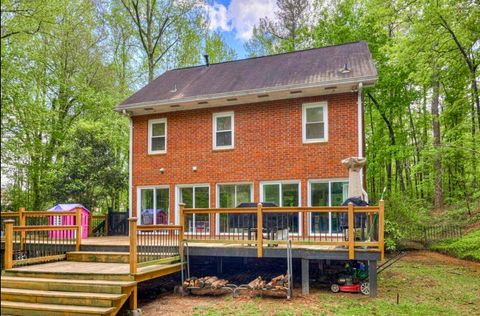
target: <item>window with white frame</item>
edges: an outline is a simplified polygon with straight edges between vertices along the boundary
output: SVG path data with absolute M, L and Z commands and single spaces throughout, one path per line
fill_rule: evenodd
M 199 185 L 194 185 L 192 186 L 180 186 L 178 190 L 179 190 L 179 202 L 185 204 L 185 208 L 210 208 L 210 190 L 209 186 Z M 187 214 L 185 217 L 186 232 L 195 233 L 208 233 L 210 230 L 210 214 Z
M 244 183 L 240 184 L 217 184 L 217 205 L 221 208 L 236 208 L 239 204 L 253 201 L 253 188 L 252 184 L 247 184 Z M 220 233 L 238 233 L 245 232 L 250 226 L 253 228 L 253 214 L 220 214 L 217 221 L 217 225 Z
M 324 142 L 328 140 L 328 108 L 326 102 L 322 102 L 318 103 L 314 103 L 304 104 L 302 107 L 302 126 L 303 142 L 306 143 L 320 142 Z
M 285 181 L 283 182 L 266 182 L 261 184 L 260 197 L 261 201 L 273 203 L 279 207 L 296 207 L 300 206 L 300 183 L 297 181 Z M 299 213 L 270 213 L 267 217 L 266 222 L 274 222 L 276 226 L 279 222 L 282 226 L 288 226 L 289 231 L 293 233 L 299 233 Z
M 168 186 L 161 186 L 157 187 L 139 188 L 137 197 L 139 202 L 138 204 L 138 208 L 140 216 L 140 225 L 169 224 L 169 193 L 170 191 Z
M 222 112 L 220 113 L 213 113 L 213 149 L 229 149 L 234 148 L 234 112 Z
M 339 206 L 348 198 L 348 181 L 344 180 L 313 180 L 309 182 L 309 206 Z M 310 234 L 332 234 L 341 233 L 341 228 L 339 222 L 339 213 L 318 213 L 312 212 L 310 218 Z
M 161 119 L 149 120 L 148 123 L 148 153 L 153 154 L 166 153 L 167 143 L 167 121 L 166 117 Z

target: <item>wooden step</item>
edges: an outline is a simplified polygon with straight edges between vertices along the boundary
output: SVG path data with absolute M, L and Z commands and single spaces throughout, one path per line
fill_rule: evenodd
M 52 291 L 48 291 L 24 289 L 2 288 L 1 291 L 1 301 L 9 301 L 46 304 L 69 305 L 91 306 L 102 307 L 114 307 L 118 301 L 123 299 L 128 295 L 124 294 L 94 293 L 74 292 Z
M 9 276 L 2 276 L 1 283 L 2 288 L 30 289 L 34 290 L 51 291 L 79 292 L 100 293 L 122 294 L 122 287 L 128 287 L 136 285 L 136 281 L 121 281 L 99 280 L 83 280 L 61 279 L 36 278 Z
M 112 313 L 115 309 L 112 307 L 93 307 L 70 305 L 44 304 L 20 302 L 6 301 L 1 300 L 1 309 L 2 315 L 25 315 L 38 316 L 50 315 L 54 316 L 59 315 L 107 315 Z
M 114 263 L 129 263 L 130 254 L 127 252 L 100 252 L 78 251 L 73 252 L 67 252 L 67 261 L 88 262 L 93 262 Z
M 5 276 L 33 278 L 60 279 L 85 280 L 93 280 L 130 281 L 134 280 L 133 276 L 126 274 L 119 274 L 97 273 L 82 273 L 62 272 L 36 271 L 24 270 L 13 268 L 14 269 L 5 270 L 3 275 Z

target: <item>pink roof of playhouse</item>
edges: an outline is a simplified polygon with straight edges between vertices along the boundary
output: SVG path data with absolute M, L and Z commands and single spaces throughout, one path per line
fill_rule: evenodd
M 71 203 L 73 204 L 58 204 L 48 210 L 49 211 L 69 211 L 73 210 L 78 207 L 83 209 L 89 212 L 89 210 L 81 204 L 75 203 Z

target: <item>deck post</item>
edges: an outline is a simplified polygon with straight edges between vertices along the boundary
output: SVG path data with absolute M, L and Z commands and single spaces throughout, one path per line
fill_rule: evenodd
M 184 211 L 185 207 L 185 203 L 179 203 L 179 225 L 182 226 L 181 238 L 182 242 L 184 238 L 185 226 L 185 216 Z
M 381 261 L 385 260 L 384 259 L 384 200 L 380 200 L 379 203 L 379 212 L 378 231 L 379 229 L 378 236 L 379 248 L 381 256 Z
M 109 212 L 107 211 L 106 215 L 105 213 L 104 228 L 104 235 L 107 236 L 109 235 Z
M 19 208 L 19 226 L 26 226 L 26 219 L 24 211 L 25 213 L 25 208 L 21 207 L 23 208 Z M 23 229 L 20 234 L 21 234 L 20 241 L 20 250 L 22 251 L 24 250 L 26 235 L 26 233 Z
M 308 295 L 309 293 L 309 259 L 303 258 L 301 260 L 301 268 L 302 288 L 302 295 Z
M 368 263 L 368 273 L 369 277 L 370 297 L 374 298 L 377 297 L 377 261 L 375 260 L 369 260 Z
M 76 251 L 80 251 L 81 242 L 82 236 L 82 212 L 81 208 L 77 208 L 75 209 L 76 213 Z
M 130 251 L 130 262 L 129 260 L 130 268 L 130 274 L 135 274 L 137 271 L 137 218 L 135 217 L 131 217 L 133 218 L 129 218 L 129 229 Z M 136 297 L 136 288 L 135 290 L 135 295 Z M 136 298 L 135 297 L 135 302 L 136 302 Z M 133 296 L 133 291 L 132 294 Z
M 138 309 L 137 303 L 137 299 L 138 293 L 137 286 L 133 286 L 135 287 L 133 288 L 129 298 L 129 307 L 130 311 L 135 312 L 133 313 L 137 312 L 137 307 Z
M 15 221 L 13 219 L 9 219 L 4 221 L 5 225 L 5 243 L 4 264 L 4 268 L 7 269 L 11 269 L 13 266 L 13 226 Z
M 91 237 L 93 234 L 93 216 L 91 212 L 89 212 L 88 219 L 88 237 Z
M 263 212 L 262 207 L 263 207 L 262 203 L 258 203 L 257 206 L 257 257 L 261 258 L 262 256 L 263 258 Z
M 355 237 L 354 232 L 355 234 L 354 219 L 354 210 L 353 205 L 350 201 L 348 204 L 348 247 L 349 259 L 352 260 L 355 258 L 355 251 L 354 247 Z

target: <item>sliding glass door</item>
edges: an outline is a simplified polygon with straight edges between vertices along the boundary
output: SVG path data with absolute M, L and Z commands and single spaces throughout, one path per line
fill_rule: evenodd
M 186 208 L 210 208 L 210 191 L 209 186 L 201 185 L 196 185 L 194 186 L 178 186 L 179 203 L 184 203 Z M 195 233 L 210 233 L 210 214 L 190 214 L 185 217 L 186 232 Z
M 169 224 L 169 186 L 160 186 L 158 187 L 139 188 L 137 192 L 138 192 L 137 197 L 139 201 L 138 205 L 139 223 L 142 225 Z
M 339 206 L 348 198 L 348 181 L 339 180 L 331 181 L 313 180 L 309 182 L 309 206 Z M 318 213 L 313 212 L 310 216 L 310 234 L 324 234 L 341 233 L 341 229 L 339 223 L 338 213 Z

